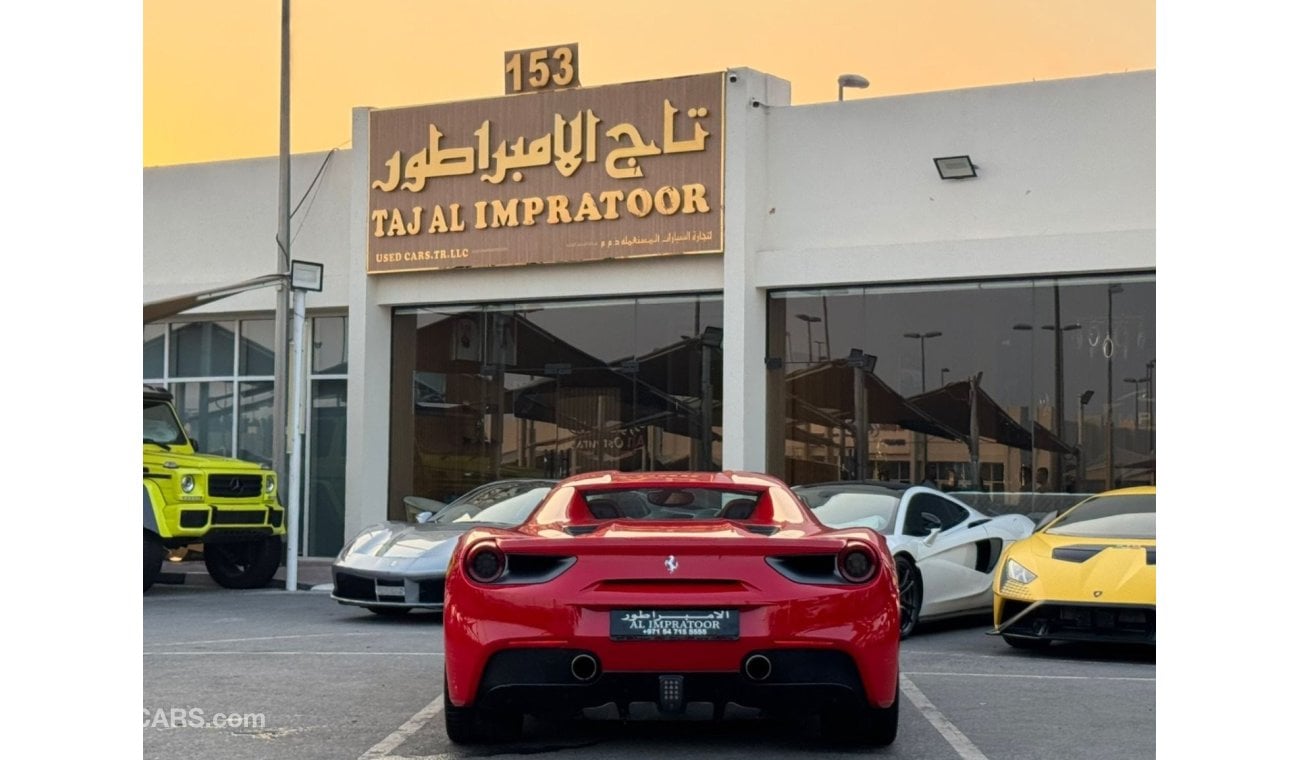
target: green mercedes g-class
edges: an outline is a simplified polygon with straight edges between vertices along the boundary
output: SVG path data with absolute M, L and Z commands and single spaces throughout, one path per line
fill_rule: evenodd
M 281 562 L 285 510 L 278 504 L 276 475 L 263 465 L 198 452 L 176 413 L 172 395 L 164 389 L 145 385 L 143 412 L 143 491 L 144 589 L 148 590 L 157 579 L 169 550 L 201 543 L 205 565 L 212 578 L 223 587 L 242 589 L 264 587 L 272 580 Z

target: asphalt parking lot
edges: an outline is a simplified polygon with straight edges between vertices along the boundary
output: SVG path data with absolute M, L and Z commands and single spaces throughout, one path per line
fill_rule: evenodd
M 451 744 L 444 733 L 441 696 L 443 643 L 440 615 L 417 613 L 402 619 L 381 619 L 362 609 L 337 605 L 326 592 L 232 591 L 204 585 L 156 586 L 144 598 L 144 758 L 441 758 L 551 754 L 566 757 L 776 758 L 849 753 L 819 740 L 814 721 L 764 720 L 739 709 L 720 724 L 704 719 L 616 721 L 598 717 L 565 723 L 527 722 L 521 743 L 466 749 Z M 1156 659 L 1155 650 L 1058 644 L 1046 653 L 1016 651 L 987 634 L 988 622 L 976 617 L 923 627 L 902 645 L 903 692 L 898 740 L 888 748 L 857 753 L 883 757 L 970 760 L 1154 758 L 1156 754 Z

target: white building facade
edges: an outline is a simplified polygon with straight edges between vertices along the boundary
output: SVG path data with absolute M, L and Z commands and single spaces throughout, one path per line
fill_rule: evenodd
M 324 290 L 308 297 L 312 399 L 307 421 L 305 553 L 327 556 L 368 523 L 402 516 L 403 495 L 444 498 L 500 476 L 558 477 L 598 469 L 737 469 L 770 472 L 795 483 L 865 477 L 936 481 L 958 490 L 1088 490 L 1155 481 L 1155 72 L 1141 72 L 791 107 L 788 82 L 749 69 L 720 72 L 726 120 L 718 119 L 722 198 L 710 197 L 721 235 L 718 253 L 377 273 L 367 264 L 375 243 L 374 188 L 388 172 L 370 157 L 372 113 L 354 110 L 352 149 L 293 156 L 292 256 L 324 264 Z M 269 158 L 145 169 L 145 301 L 235 282 L 276 271 L 277 159 Z M 248 458 L 270 458 L 274 289 L 248 291 L 145 327 L 145 380 L 172 386 L 203 448 Z M 935 158 L 969 155 L 976 177 L 941 179 Z

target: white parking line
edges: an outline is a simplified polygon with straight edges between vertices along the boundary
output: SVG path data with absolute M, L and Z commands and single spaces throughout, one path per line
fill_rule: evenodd
M 151 646 L 179 646 L 224 643 L 240 643 L 244 642 L 287 639 L 317 637 L 371 636 L 375 634 L 371 632 L 350 632 L 348 633 L 328 633 L 281 635 L 256 637 L 234 638 L 178 642 L 155 643 Z
M 1124 677 L 1102 676 L 1041 675 L 1035 674 L 1012 674 L 939 672 L 910 671 L 905 675 L 922 676 L 960 677 L 1009 678 L 1075 680 L 1112 681 L 1124 681 L 1155 682 L 1155 677 Z
M 359 760 L 375 760 L 386 757 L 412 734 L 419 730 L 443 709 L 444 703 L 443 695 L 439 694 L 434 700 L 414 715 L 395 731 L 361 755 Z
M 989 760 L 986 756 L 953 724 L 934 706 L 906 675 L 899 673 L 899 688 L 948 742 L 963 760 Z

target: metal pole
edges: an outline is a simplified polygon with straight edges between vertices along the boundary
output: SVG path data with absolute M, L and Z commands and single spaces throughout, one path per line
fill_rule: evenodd
M 1063 334 L 1060 315 L 1060 294 L 1059 285 L 1054 285 L 1054 327 L 1055 353 L 1054 360 L 1055 378 L 1053 414 L 1053 433 L 1060 439 L 1064 434 L 1064 387 L 1063 364 Z M 1052 466 L 1051 484 L 1054 490 L 1058 492 L 1062 491 L 1062 457 L 1060 452 L 1055 451 L 1051 454 Z
M 865 382 L 865 368 L 855 365 L 853 372 L 854 379 L 855 435 L 855 446 L 857 450 L 857 468 L 856 477 L 859 481 L 868 479 L 869 473 L 869 450 L 868 439 L 869 435 L 868 400 Z
M 282 0 L 280 91 L 280 126 L 277 251 L 276 272 L 288 276 L 290 262 L 290 141 L 290 51 L 289 42 L 290 0 Z M 287 410 L 289 329 L 289 318 L 291 291 L 287 283 L 281 284 L 276 297 L 272 418 L 272 465 L 281 483 L 287 482 L 285 470 L 286 440 L 288 433 Z
M 701 418 L 700 443 L 701 458 L 703 463 L 701 470 L 708 471 L 713 470 L 712 449 L 712 403 L 713 391 L 711 379 L 712 347 L 701 341 L 701 354 L 703 358 L 701 402 L 700 406 Z
M 1084 435 L 1084 405 L 1081 394 L 1079 398 L 1078 414 L 1076 432 L 1076 490 L 1084 490 L 1084 484 L 1086 480 L 1086 470 L 1083 451 Z
M 1149 413 L 1148 426 L 1149 452 L 1154 456 L 1155 448 L 1155 425 L 1154 398 L 1155 360 L 1153 359 L 1147 363 L 1148 371 L 1148 415 Z
M 825 357 L 828 359 L 832 355 L 830 342 L 827 298 L 824 294 L 822 297 L 824 334 L 825 340 Z
M 1114 488 L 1113 394 L 1113 362 L 1114 344 L 1112 336 L 1114 285 L 1108 287 L 1107 334 L 1103 345 L 1107 366 L 1107 394 L 1105 424 L 1105 463 L 1106 467 L 1105 478 L 1105 487 L 1107 491 Z
M 293 291 L 294 298 L 293 319 L 293 364 L 292 368 L 293 388 L 290 427 L 292 439 L 289 470 L 289 501 L 287 513 L 288 546 L 286 564 L 286 590 L 292 592 L 297 591 L 297 579 L 302 482 L 302 429 L 303 409 L 306 398 L 304 363 L 305 292 Z

